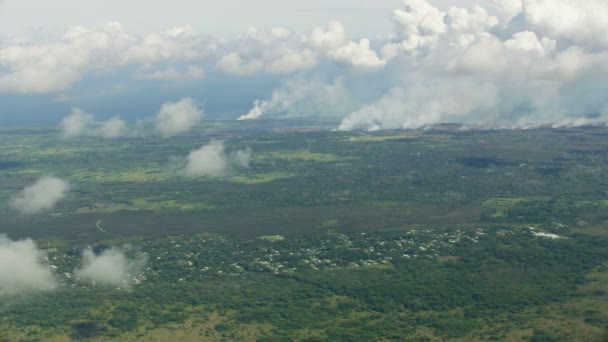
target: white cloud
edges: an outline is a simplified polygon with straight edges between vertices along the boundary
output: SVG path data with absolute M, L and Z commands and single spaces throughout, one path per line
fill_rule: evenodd
M 276 27 L 269 30 L 259 30 L 254 27 L 250 27 L 245 34 L 222 45 L 223 54 L 216 64 L 217 69 L 223 72 L 236 75 L 249 75 L 260 72 L 265 72 L 271 74 L 289 74 L 311 69 L 317 64 L 317 54 L 304 43 L 302 39 L 289 30 L 281 27 Z
M 406 51 L 411 51 L 434 46 L 439 39 L 440 35 L 446 32 L 447 26 L 444 21 L 445 13 L 434 7 L 425 0 L 403 0 L 403 8 L 394 10 L 392 19 L 395 25 L 395 32 L 396 38 L 402 48 Z
M 307 70 L 312 68 L 317 64 L 316 55 L 310 50 L 305 48 L 300 50 L 290 50 L 281 52 L 276 58 L 266 63 L 266 71 L 272 74 L 288 74 L 303 70 Z
M 120 51 L 125 49 L 129 44 L 129 38 L 124 32 L 120 24 L 112 22 L 98 27 L 87 28 L 80 26 L 70 27 L 59 42 L 33 43 L 11 45 L 0 48 L 0 65 L 7 70 L 0 74 L 0 92 L 27 93 L 44 93 L 61 91 L 69 88 L 76 82 L 82 79 L 86 73 L 104 68 L 113 65 L 120 64 Z
M 346 35 L 344 26 L 340 22 L 336 21 L 332 21 L 327 24 L 326 28 L 319 27 L 315 27 L 310 34 L 308 38 L 308 41 L 311 46 L 322 51 L 329 52 L 347 43 Z
M 62 135 L 65 138 L 74 138 L 82 136 L 100 136 L 107 139 L 117 138 L 128 134 L 127 123 L 118 117 L 114 117 L 106 121 L 97 123 L 93 114 L 85 112 L 78 108 L 73 108 L 71 114 L 63 118 L 61 125 Z
M 220 72 L 244 76 L 255 74 L 296 75 L 281 81 L 281 85 L 265 98 L 258 99 L 249 113 L 242 115 L 240 119 L 251 119 L 266 115 L 339 116 L 344 119 L 341 128 L 354 127 L 373 129 L 423 126 L 443 121 L 514 127 L 564 122 L 598 116 L 600 121 L 606 119 L 608 85 L 602 81 L 608 74 L 608 3 L 604 0 L 573 1 L 567 0 L 529 0 L 445 1 L 403 0 L 401 7 L 386 15 L 394 27 L 392 36 L 361 35 L 354 41 L 341 22 L 333 21 L 302 34 L 280 27 L 264 30 L 253 27 L 234 39 L 213 39 L 199 34 L 188 26 L 136 36 L 127 33 L 119 23 L 111 23 L 94 27 L 72 27 L 59 39 L 33 39 L 30 35 L 16 36 L 0 43 L 0 92 L 45 93 L 68 89 L 80 80 L 122 67 L 134 68 L 132 77 L 157 81 L 204 78 L 203 68 L 193 66 L 214 65 Z M 159 114 L 157 123 L 166 118 L 167 135 L 188 130 L 201 119 Z M 439 8 L 431 3 L 446 5 Z
M 29 94 L 34 93 L 49 93 L 67 90 L 88 75 L 97 72 L 127 65 L 148 66 L 162 62 L 179 62 L 197 60 L 205 57 L 215 49 L 214 42 L 198 34 L 188 27 L 179 27 L 161 32 L 150 33 L 141 38 L 129 35 L 120 23 L 110 22 L 103 25 L 93 27 L 75 26 L 68 29 L 62 38 L 41 42 L 26 37 L 0 46 L 0 92 Z M 196 71 L 188 73 L 188 77 L 197 74 Z
M 478 5 L 467 8 L 451 7 L 444 10 L 434 7 L 426 0 L 404 0 L 402 8 L 393 11 L 394 39 L 382 48 L 380 54 L 371 49 L 372 42 L 362 39 L 358 44 L 348 40 L 340 23 L 333 23 L 331 28 L 316 28 L 308 39 L 308 43 L 323 53 L 328 59 L 345 64 L 376 67 L 367 70 L 366 79 L 357 78 L 357 70 L 343 70 L 346 80 L 340 92 L 351 106 L 334 101 L 321 101 L 323 91 L 317 91 L 331 86 L 331 82 L 318 82 L 313 77 L 292 79 L 273 91 L 272 96 L 265 100 L 257 100 L 250 112 L 239 119 L 251 119 L 270 114 L 312 113 L 301 108 L 315 108 L 317 112 L 342 114 L 343 118 L 339 128 L 344 130 L 359 129 L 415 128 L 446 122 L 464 123 L 470 126 L 515 127 L 534 127 L 539 125 L 607 121 L 608 101 L 604 95 L 608 90 L 608 86 L 601 80 L 608 76 L 608 47 L 605 43 L 608 17 L 607 4 L 604 0 L 584 2 L 535 0 L 498 0 L 498 11 L 487 11 Z M 575 89 L 589 89 L 582 93 Z M 323 103 L 315 107 L 309 103 Z
M 263 66 L 263 62 L 260 60 L 256 60 L 245 62 L 237 52 L 230 52 L 222 57 L 217 63 L 217 68 L 221 71 L 229 74 L 242 75 L 249 75 L 261 70 Z
M 27 215 L 40 213 L 46 211 L 52 210 L 59 201 L 65 197 L 70 187 L 68 182 L 58 178 L 46 176 L 41 178 L 35 183 L 32 185 L 27 187 L 16 196 L 11 203 L 11 207 Z
M 124 136 L 128 133 L 127 126 L 126 122 L 118 117 L 114 117 L 104 122 L 101 122 L 97 129 L 96 133 L 102 137 L 107 139 L 111 139 L 120 137 Z
M 252 152 L 251 148 L 247 148 L 247 149 L 238 151 L 233 153 L 231 157 L 235 164 L 238 166 L 245 168 L 249 168 L 251 162 L 252 156 Z
M 148 33 L 141 39 L 129 47 L 124 53 L 125 62 L 130 64 L 143 65 L 164 61 L 189 61 L 199 59 L 211 53 L 216 47 L 215 42 L 199 34 L 190 26 L 176 27 L 164 31 Z
M 523 9 L 523 0 L 494 0 L 495 4 L 497 5 L 498 9 L 499 16 L 503 25 L 503 26 L 507 26 L 511 20 L 521 13 L 522 13 Z
M 444 19 L 448 28 L 449 38 L 449 42 L 459 46 L 466 47 L 471 45 L 478 41 L 491 35 L 488 31 L 492 28 L 499 24 L 499 20 L 495 17 L 490 15 L 482 8 L 478 6 L 474 6 L 472 10 L 461 8 L 457 8 L 453 7 L 448 10 Z
M 132 285 L 135 281 L 135 277 L 141 273 L 147 261 L 147 256 L 142 253 L 135 253 L 133 258 L 128 258 L 125 250 L 118 248 L 111 248 L 103 251 L 101 254 L 97 255 L 90 249 L 85 249 L 82 254 L 83 258 L 81 267 L 75 269 L 74 273 L 76 277 L 83 281 L 92 282 L 98 285 L 128 287 Z
M 198 177 L 205 176 L 216 177 L 224 175 L 228 168 L 228 161 L 224 149 L 224 145 L 223 141 L 213 140 L 207 145 L 203 146 L 197 150 L 191 151 L 187 158 L 187 163 L 183 170 L 183 174 L 189 177 Z
M 370 39 L 364 38 L 356 42 L 347 39 L 344 27 L 339 21 L 331 21 L 324 27 L 315 27 L 307 36 L 299 37 L 288 30 L 279 28 L 269 31 L 261 31 L 251 27 L 243 37 L 226 45 L 227 52 L 220 58 L 216 65 L 219 70 L 228 73 L 238 75 L 249 75 L 264 71 L 271 74 L 288 74 L 310 70 L 316 66 L 320 58 L 354 67 L 375 67 L 384 65 L 388 60 L 379 57 L 376 51 L 372 50 Z
M 379 58 L 376 52 L 370 49 L 370 41 L 364 38 L 359 41 L 359 43 L 351 42 L 343 46 L 337 48 L 328 54 L 336 61 L 355 66 L 374 67 L 382 66 L 386 64 L 386 60 Z
M 70 115 L 63 118 L 61 125 L 62 131 L 62 135 L 66 138 L 73 138 L 89 134 L 91 129 L 95 122 L 95 118 L 92 114 L 84 112 L 84 111 L 78 108 L 74 107 Z
M 608 36 L 606 32 L 608 29 L 608 2 L 601 0 L 572 1 L 568 0 L 524 0 L 523 12 L 525 16 L 526 23 L 535 31 L 548 36 L 559 39 L 565 39 L 571 43 L 591 48 L 600 48 L 604 49 L 608 48 Z
M 10 240 L 4 235 L 0 235 L 0 297 L 12 296 L 34 292 L 50 290 L 56 287 L 56 281 L 49 266 L 44 260 L 45 254 L 37 248 L 35 243 L 30 239 L 15 241 Z
M 193 99 L 187 97 L 175 102 L 165 102 L 162 106 L 156 117 L 156 128 L 164 134 L 176 134 L 185 132 L 190 130 L 203 119 L 203 112 L 195 103 Z
M 372 50 L 370 40 L 366 38 L 362 38 L 357 42 L 351 41 L 346 38 L 346 32 L 344 26 L 339 21 L 330 21 L 325 28 L 319 27 L 315 27 L 306 39 L 307 43 L 331 60 L 343 64 L 356 67 L 358 66 L 365 67 L 376 67 L 385 65 L 387 60 L 379 57 L 376 51 Z M 394 57 L 394 53 L 386 53 L 386 50 L 383 56 L 390 58 Z
M 140 70 L 135 74 L 135 78 L 145 80 L 170 80 L 174 81 L 179 80 L 199 80 L 205 78 L 205 73 L 203 68 L 198 67 L 194 66 L 190 66 L 184 71 L 180 71 L 173 67 L 161 70 L 147 71 Z
M 189 178 L 204 177 L 219 177 L 228 174 L 232 166 L 245 168 L 249 167 L 252 152 L 251 149 L 240 150 L 228 155 L 226 154 L 224 142 L 219 140 L 212 140 L 209 143 L 196 150 L 191 151 L 187 157 L 185 166 L 178 172 Z
M 529 31 L 522 31 L 514 34 L 511 39 L 506 40 L 504 44 L 507 48 L 514 49 L 537 54 L 543 56 L 551 54 L 555 51 L 556 45 L 555 40 L 552 40 L 545 37 L 541 40 L 539 40 L 537 35 L 533 32 Z

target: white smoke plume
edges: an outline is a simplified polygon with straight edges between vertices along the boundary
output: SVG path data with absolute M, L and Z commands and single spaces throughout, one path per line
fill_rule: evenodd
M 526 128 L 544 125 L 567 126 L 608 122 L 608 85 L 602 81 L 608 74 L 608 5 L 604 0 L 577 2 L 562 0 L 496 0 L 496 7 L 486 9 L 479 6 L 468 8 L 453 7 L 443 10 L 435 7 L 426 0 L 404 0 L 402 8 L 393 11 L 392 21 L 395 27 L 393 39 L 376 53 L 364 38 L 358 44 L 346 40 L 344 27 L 335 22 L 324 28 L 316 28 L 308 38 L 308 43 L 331 59 L 346 64 L 376 66 L 366 72 L 365 78 L 356 79 L 357 71 L 343 70 L 344 86 L 342 103 L 327 101 L 316 112 L 337 113 L 343 116 L 339 130 L 373 130 L 395 128 L 416 128 L 445 122 L 487 127 Z M 256 100 L 251 111 L 239 119 L 253 119 L 264 115 L 281 116 L 299 112 L 302 103 L 318 101 L 317 92 L 304 90 L 306 86 L 290 87 L 291 80 L 274 90 L 270 98 Z M 320 89 L 331 86 L 331 82 L 318 83 L 314 78 L 308 78 L 311 88 Z M 371 97 L 373 87 L 385 89 Z M 303 85 L 302 78 L 295 78 Z
M 121 24 L 113 22 L 93 27 L 73 26 L 62 37 L 48 40 L 29 36 L 17 36 L 0 42 L 0 93 L 54 93 L 70 89 L 73 85 L 89 76 L 94 78 L 108 70 L 134 70 L 132 77 L 158 82 L 204 78 L 203 66 L 210 65 L 227 74 L 246 76 L 254 74 L 295 75 L 294 79 L 286 79 L 278 89 L 254 102 L 254 107 L 240 119 L 287 115 L 340 116 L 340 130 L 420 127 L 443 122 L 459 122 L 469 126 L 526 127 L 605 122 L 608 117 L 608 84 L 604 81 L 608 73 L 608 4 L 605 0 L 508 0 L 458 1 L 453 4 L 481 4 L 468 7 L 435 7 L 434 3 L 450 4 L 449 1 L 403 0 L 401 7 L 386 15 L 395 28 L 380 39 L 376 33 L 353 40 L 342 23 L 334 21 L 301 34 L 279 27 L 268 30 L 251 29 L 235 39 L 215 39 L 203 36 L 187 26 L 137 36 L 127 33 Z M 176 134 L 188 130 L 203 118 L 200 109 L 192 110 L 193 115 L 172 116 L 172 102 L 157 117 L 158 130 L 166 134 Z M 88 120 L 85 114 L 64 125 L 65 136 L 87 135 Z
M 45 260 L 46 255 L 38 249 L 35 243 L 30 239 L 15 241 L 10 240 L 4 235 L 0 235 L 0 298 L 5 297 L 25 294 L 33 292 L 50 290 L 56 287 L 57 283 L 48 264 Z
M 54 209 L 57 203 L 64 198 L 69 190 L 70 186 L 68 182 L 55 177 L 46 176 L 39 179 L 37 182 L 21 191 L 11 202 L 11 207 L 26 215 L 36 214 Z
M 259 118 L 268 113 L 281 113 L 288 116 L 327 117 L 335 117 L 343 115 L 353 109 L 352 96 L 351 91 L 345 83 L 344 79 L 338 78 L 329 83 L 319 79 L 294 78 L 284 82 L 281 88 L 275 89 L 270 99 L 266 100 L 256 100 L 252 109 L 246 114 L 240 116 L 238 120 L 250 120 Z
M 156 128 L 163 134 L 171 135 L 185 132 L 190 130 L 197 124 L 202 121 L 204 115 L 202 110 L 195 104 L 194 100 L 188 97 L 185 97 L 176 102 L 165 102 L 162 106 L 156 117 Z
M 185 166 L 179 170 L 179 173 L 187 177 L 193 178 L 200 177 L 217 177 L 224 176 L 230 172 L 232 167 L 248 168 L 251 160 L 251 149 L 237 151 L 228 155 L 225 150 L 224 142 L 220 140 L 212 140 L 207 144 L 196 150 L 190 152 L 186 159 Z
M 85 249 L 82 254 L 83 256 L 82 265 L 74 271 L 74 275 L 82 281 L 91 282 L 97 285 L 127 287 L 131 286 L 136 280 L 136 278 L 143 270 L 147 261 L 147 256 L 142 253 L 136 253 L 130 259 L 127 255 L 129 248 L 127 247 L 123 249 L 119 248 L 111 248 L 103 251 L 101 254 L 97 255 L 90 249 Z

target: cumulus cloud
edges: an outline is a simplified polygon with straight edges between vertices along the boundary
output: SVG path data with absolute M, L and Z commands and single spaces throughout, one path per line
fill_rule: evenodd
M 358 43 L 352 42 L 337 48 L 328 54 L 336 61 L 356 66 L 377 67 L 385 65 L 387 61 L 379 57 L 376 52 L 370 49 L 370 40 L 363 38 Z
M 608 48 L 608 35 L 605 34 L 608 27 L 608 2 L 601 0 L 575 1 L 563 0 L 523 0 L 523 5 L 522 9 L 526 22 L 533 30 L 545 35 L 558 39 L 564 39 L 569 43 L 597 49 L 604 49 Z
M 382 66 L 395 54 L 383 54 L 383 57 L 388 57 L 387 60 L 378 56 L 377 52 L 372 49 L 370 40 L 366 38 L 362 38 L 359 42 L 349 41 L 346 37 L 346 31 L 343 25 L 337 21 L 330 21 L 325 28 L 321 27 L 315 27 L 306 39 L 310 46 L 317 49 L 329 59 L 335 62 L 351 66 L 372 67 Z
M 500 21 L 478 6 L 468 9 L 452 7 L 445 12 L 435 8 L 424 0 L 404 0 L 404 8 L 395 11 L 396 43 L 403 52 L 393 67 L 404 74 L 403 81 L 394 82 L 390 91 L 378 99 L 349 114 L 339 127 L 344 130 L 418 127 L 441 122 L 457 122 L 469 124 L 504 127 L 532 127 L 559 121 L 570 121 L 569 116 L 584 113 L 596 116 L 605 106 L 597 95 L 574 99 L 579 94 L 569 94 L 566 90 L 573 84 L 583 84 L 595 81 L 585 75 L 590 69 L 606 71 L 606 63 L 595 59 L 600 55 L 604 56 L 606 52 L 597 52 L 570 45 L 573 40 L 560 40 L 560 34 L 552 34 L 548 29 L 537 30 L 538 24 L 528 25 L 527 29 L 504 36 L 496 28 Z M 507 13 L 501 13 L 504 20 L 511 20 L 520 8 L 517 2 L 503 0 L 502 5 Z M 524 1 L 522 5 L 524 20 L 538 23 L 543 20 L 530 17 L 529 6 L 546 2 Z M 568 16 L 581 14 L 588 5 L 582 5 L 583 9 L 569 11 L 564 9 Z
M 264 31 L 253 27 L 234 39 L 213 39 L 199 34 L 187 26 L 137 36 L 127 33 L 119 23 L 110 23 L 94 27 L 71 27 L 60 39 L 39 41 L 30 37 L 15 37 L 0 44 L 0 92 L 33 93 L 55 92 L 69 88 L 88 75 L 98 75 L 113 68 L 131 67 L 135 78 L 158 81 L 204 78 L 204 70 L 198 65 L 213 65 L 217 71 L 233 75 L 248 76 L 255 74 L 289 75 L 267 97 L 259 98 L 241 119 L 251 119 L 270 115 L 339 116 L 343 119 L 340 129 L 377 129 L 426 126 L 441 122 L 459 122 L 470 126 L 483 125 L 498 127 L 530 127 L 570 122 L 606 121 L 608 113 L 607 84 L 603 81 L 608 75 L 608 4 L 605 0 L 572 1 L 568 0 L 498 0 L 478 2 L 481 6 L 438 8 L 428 0 L 403 0 L 402 5 L 386 16 L 394 26 L 390 39 L 373 39 L 369 36 L 353 40 L 341 22 L 333 21 L 301 34 L 279 27 Z M 203 115 L 171 115 L 173 104 L 168 103 L 157 116 L 158 129 L 168 135 L 189 130 Z
M 241 75 L 249 75 L 254 73 L 260 70 L 263 66 L 263 62 L 260 60 L 254 60 L 245 62 L 237 52 L 230 52 L 222 57 L 217 64 L 217 68 L 222 71 L 230 74 Z
M 56 204 L 65 197 L 70 187 L 68 182 L 55 177 L 46 176 L 41 178 L 34 184 L 25 188 L 12 200 L 11 205 L 13 209 L 17 210 L 26 215 L 36 214 L 54 209 Z
M 123 120 L 118 117 L 114 117 L 104 122 L 101 122 L 98 127 L 96 133 L 102 137 L 108 139 L 118 138 L 127 134 L 127 123 Z
M 187 177 L 195 178 L 198 177 L 219 177 L 228 174 L 232 167 L 248 168 L 250 163 L 252 151 L 248 149 L 237 151 L 228 155 L 225 150 L 224 142 L 220 140 L 212 140 L 209 144 L 205 145 L 198 149 L 190 152 L 186 159 L 184 167 L 179 170 L 179 173 Z
M 231 157 L 235 164 L 243 168 L 249 168 L 251 162 L 252 156 L 252 152 L 251 148 L 247 148 L 247 149 L 238 151 L 233 153 Z
M 288 74 L 303 70 L 311 69 L 317 64 L 315 53 L 308 48 L 298 49 L 284 51 L 274 58 L 267 62 L 265 69 L 272 74 Z
M 104 122 L 96 122 L 93 114 L 85 112 L 78 108 L 73 108 L 71 113 L 67 117 L 63 118 L 61 125 L 62 135 L 65 138 L 74 138 L 84 136 L 99 136 L 108 139 L 117 138 L 128 134 L 127 123 L 118 117 L 114 117 Z
M 35 243 L 30 239 L 15 241 L 10 240 L 4 235 L 0 235 L 0 297 L 12 296 L 34 292 L 50 290 L 56 287 L 56 281 L 48 264 L 45 259 L 45 253 L 38 249 Z
M 63 36 L 57 39 L 49 39 L 41 42 L 27 37 L 0 44 L 0 92 L 29 94 L 34 93 L 49 93 L 67 90 L 80 80 L 93 73 L 123 66 L 148 66 L 163 62 L 168 63 L 190 61 L 203 58 L 215 49 L 213 41 L 197 33 L 191 27 L 177 27 L 166 31 L 149 33 L 142 37 L 135 36 L 128 34 L 120 23 L 110 22 L 103 25 L 91 27 L 75 26 L 68 28 Z
M 97 255 L 90 249 L 85 249 L 82 254 L 83 258 L 81 266 L 74 271 L 74 275 L 82 281 L 91 282 L 98 285 L 130 287 L 135 281 L 136 277 L 142 272 L 147 261 L 147 256 L 142 253 L 132 253 L 132 257 L 126 256 L 130 252 L 130 248 L 126 247 L 124 248 L 112 248 L 104 250 L 101 254 Z
M 23 44 L 14 44 L 0 48 L 0 65 L 6 70 L 0 74 L 0 91 L 18 93 L 43 93 L 59 91 L 67 89 L 76 82 L 82 79 L 87 72 L 101 69 L 112 64 L 118 64 L 120 59 L 119 52 L 127 47 L 129 43 L 129 39 L 120 24 L 112 22 L 102 26 L 90 28 L 79 26 L 72 27 L 66 31 L 62 39 L 56 42 L 27 42 Z
M 62 133 L 65 138 L 73 138 L 89 134 L 91 129 L 95 122 L 95 119 L 93 115 L 82 110 L 74 107 L 71 113 L 67 117 L 63 118 L 61 125 Z
M 182 27 L 175 27 L 165 31 L 148 33 L 131 45 L 124 52 L 123 57 L 126 63 L 132 64 L 143 65 L 164 61 L 190 61 L 199 59 L 211 53 L 216 48 L 216 44 L 213 40 L 198 33 L 191 26 L 184 26 Z
M 185 132 L 190 130 L 203 119 L 203 112 L 195 103 L 193 99 L 187 97 L 175 102 L 167 102 L 162 105 L 161 108 L 156 117 L 156 128 L 164 134 L 176 134 Z
M 365 37 L 357 42 L 347 39 L 344 26 L 339 21 L 331 21 L 324 27 L 316 27 L 307 35 L 299 36 L 284 28 L 276 28 L 269 31 L 262 31 L 255 28 L 250 28 L 247 33 L 235 41 L 227 44 L 224 48 L 228 50 L 219 60 L 216 65 L 219 70 L 228 73 L 238 75 L 249 75 L 260 72 L 265 72 L 271 74 L 290 74 L 310 70 L 317 66 L 320 59 L 325 59 L 336 63 L 353 67 L 376 67 L 384 65 L 392 55 L 378 54 L 371 46 L 371 41 Z
M 321 27 L 315 27 L 310 34 L 308 38 L 308 41 L 310 45 L 320 50 L 324 51 L 329 52 L 339 47 L 344 45 L 347 41 L 346 34 L 344 26 L 340 22 L 336 21 L 332 21 L 327 24 L 325 28 Z
M 339 130 L 373 130 L 393 128 L 416 128 L 444 122 L 461 123 L 470 126 L 525 128 L 546 125 L 582 125 L 608 121 L 608 100 L 604 95 L 608 87 L 602 80 L 608 75 L 608 47 L 606 41 L 608 26 L 608 3 L 602 0 L 584 2 L 536 0 L 496 0 L 496 9 L 451 7 L 445 10 L 439 9 L 426 0 L 403 0 L 403 6 L 393 12 L 394 34 L 392 40 L 378 50 L 371 49 L 374 43 L 364 38 L 357 43 L 348 39 L 341 24 L 334 21 L 324 28 L 315 28 L 307 38 L 307 43 L 326 58 L 342 64 L 367 67 L 365 78 L 357 77 L 357 70 L 342 69 L 340 78 L 349 80 L 341 83 L 342 102 L 333 101 L 316 90 L 332 88 L 336 80 L 319 80 L 308 76 L 309 87 L 299 77 L 286 81 L 267 98 L 256 100 L 252 109 L 239 119 L 252 119 L 267 115 L 286 115 L 305 112 L 302 107 L 315 108 L 308 112 L 337 113 L 343 116 Z M 310 102 L 320 104 L 311 107 Z
M 246 33 L 235 40 L 225 43 L 223 48 L 226 52 L 220 57 L 216 65 L 217 69 L 225 73 L 244 76 L 260 72 L 265 72 L 271 74 L 287 74 L 312 69 L 317 63 L 317 53 L 310 48 L 296 35 L 288 29 L 277 27 L 266 31 L 251 27 Z
M 174 81 L 179 80 L 200 80 L 204 78 L 205 74 L 204 69 L 196 66 L 189 66 L 185 71 L 180 71 L 173 67 L 165 69 L 150 71 L 145 70 L 140 71 L 135 74 L 135 78 L 145 80 L 170 80 Z
M 507 26 L 511 20 L 521 13 L 522 13 L 523 9 L 523 0 L 494 0 L 497 7 L 497 11 L 501 22 L 503 26 Z

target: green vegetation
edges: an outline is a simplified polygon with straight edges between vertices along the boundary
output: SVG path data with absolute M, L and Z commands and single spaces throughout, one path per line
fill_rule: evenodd
M 296 174 L 287 172 L 272 172 L 268 173 L 262 173 L 247 175 L 243 175 L 235 176 L 228 178 L 228 181 L 236 183 L 249 184 L 254 184 L 267 183 L 276 180 L 289 178 L 297 176 Z
M 410 132 L 395 131 L 370 133 L 314 132 L 276 133 L 257 127 L 247 131 L 236 123 L 215 123 L 194 134 L 171 138 L 148 137 L 103 141 L 94 139 L 62 140 L 54 130 L 0 130 L 0 232 L 14 238 L 33 237 L 46 252 L 61 285 L 55 291 L 7 300 L 1 305 L 0 340 L 139 340 L 364 341 L 604 341 L 608 335 L 608 145 L 606 127 L 565 130 L 453 131 L 449 128 Z M 98 251 L 126 243 L 149 255 L 149 262 L 131 290 L 91 286 L 72 279 L 83 248 L 88 245 Z M 254 154 L 249 168 L 234 168 L 220 178 L 187 179 L 173 172 L 173 157 L 182 156 L 213 138 L 225 139 L 228 152 L 250 147 Z M 70 180 L 72 191 L 52 212 L 33 216 L 17 216 L 9 204 L 13 195 L 45 173 Z

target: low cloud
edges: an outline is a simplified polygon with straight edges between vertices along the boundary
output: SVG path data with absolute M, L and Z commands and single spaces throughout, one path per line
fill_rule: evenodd
M 74 271 L 75 276 L 82 281 L 88 282 L 92 282 L 97 285 L 129 287 L 136 282 L 136 278 L 143 270 L 147 261 L 147 256 L 142 253 L 136 253 L 132 256 L 128 258 L 129 247 L 122 248 L 111 248 L 103 251 L 101 254 L 97 255 L 90 249 L 85 249 L 82 254 L 83 258 L 82 265 Z
M 69 115 L 63 119 L 61 124 L 62 134 L 65 138 L 73 138 L 90 134 L 90 131 L 95 122 L 95 119 L 93 115 L 82 110 L 78 108 L 74 107 Z
M 85 136 L 99 136 L 108 139 L 112 139 L 128 135 L 127 123 L 119 117 L 114 117 L 106 121 L 96 122 L 95 117 L 93 114 L 85 112 L 78 108 L 74 107 L 69 115 L 62 120 L 61 126 L 62 136 L 67 139 Z
M 236 165 L 245 168 L 249 168 L 251 161 L 252 156 L 252 152 L 251 148 L 247 148 L 247 149 L 238 151 L 233 153 L 231 156 L 232 159 Z
M 28 215 L 40 213 L 54 209 L 57 203 L 65 197 L 70 187 L 68 182 L 55 177 L 45 176 L 32 185 L 27 187 L 23 190 L 12 200 L 11 205 L 12 208 L 19 211 L 23 214 Z
M 253 119 L 263 116 L 339 116 L 343 121 L 338 128 L 367 130 L 421 127 L 443 122 L 460 123 L 474 127 L 532 127 L 555 124 L 608 121 L 608 87 L 604 81 L 608 73 L 608 2 L 604 0 L 514 0 L 458 1 L 402 0 L 401 5 L 385 18 L 393 24 L 393 30 L 380 37 L 375 31 L 352 40 L 342 22 L 333 21 L 302 34 L 281 27 L 263 30 L 252 27 L 234 39 L 216 39 L 204 36 L 187 26 L 137 36 L 128 33 L 121 24 L 114 22 L 92 27 L 76 26 L 69 28 L 62 37 L 46 37 L 38 31 L 4 40 L 0 46 L 0 93 L 55 93 L 69 89 L 82 80 L 99 77 L 108 71 L 135 70 L 129 77 L 160 81 L 204 78 L 204 71 L 196 66 L 212 66 L 226 74 L 248 76 L 296 74 L 293 79 L 282 80 L 281 86 L 255 102 L 249 113 L 243 113 L 240 119 Z M 175 134 L 189 130 L 202 119 L 202 111 L 195 106 L 179 109 L 181 102 L 164 104 L 157 118 L 157 130 L 166 134 Z M 86 135 L 90 119 L 84 113 L 81 117 L 65 123 L 65 136 Z M 173 115 L 175 111 L 194 114 Z
M 127 134 L 127 126 L 126 122 L 118 117 L 114 117 L 100 124 L 96 131 L 97 134 L 102 137 L 108 139 L 118 138 Z
M 230 52 L 219 59 L 217 63 L 217 68 L 221 71 L 226 73 L 231 74 L 242 76 L 249 75 L 258 72 L 263 66 L 263 61 L 260 60 L 244 61 L 242 57 L 236 52 Z
M 245 34 L 232 41 L 228 41 L 221 45 L 223 53 L 216 63 L 216 68 L 224 73 L 243 76 L 249 75 L 260 72 L 265 72 L 271 74 L 287 74 L 305 71 L 314 68 L 317 64 L 318 53 L 303 42 L 302 38 L 286 28 L 276 27 L 269 30 L 260 30 L 254 27 L 250 27 Z
M 156 117 L 156 127 L 161 133 L 171 135 L 185 132 L 190 130 L 197 124 L 202 121 L 204 114 L 202 110 L 196 105 L 193 99 L 188 97 L 180 99 L 178 102 L 165 102 L 162 106 Z
M 205 145 L 198 149 L 190 152 L 186 159 L 184 167 L 179 170 L 179 173 L 187 177 L 193 178 L 200 177 L 219 177 L 228 174 L 233 167 L 248 168 L 251 160 L 251 149 L 240 150 L 228 155 L 225 150 L 224 142 L 220 140 L 213 140 L 207 145 Z
M 172 67 L 172 68 L 150 71 L 140 71 L 135 74 L 135 78 L 145 80 L 177 81 L 180 80 L 200 80 L 204 78 L 205 74 L 204 69 L 194 66 L 189 66 L 186 70 L 182 71 Z
M 177 27 L 164 31 L 148 33 L 140 37 L 127 33 L 119 22 L 109 22 L 102 25 L 90 27 L 74 26 L 67 29 L 62 36 L 43 42 L 36 36 L 32 37 L 26 36 L 19 40 L 4 42 L 0 46 L 0 64 L 4 68 L 0 74 L 0 92 L 28 94 L 39 93 L 53 93 L 70 89 L 74 85 L 89 75 L 126 66 L 140 67 L 168 63 L 182 63 L 201 59 L 214 50 L 216 44 L 206 37 L 197 33 L 190 27 Z
M 319 27 L 315 27 L 309 35 L 307 39 L 310 46 L 316 49 L 324 54 L 326 58 L 342 64 L 358 67 L 374 68 L 383 66 L 387 63 L 388 58 L 392 58 L 394 54 L 387 55 L 386 59 L 378 56 L 377 52 L 372 49 L 370 40 L 366 38 L 362 38 L 359 42 L 349 41 L 346 37 L 346 31 L 342 23 L 335 21 L 331 21 L 325 28 Z
M 49 266 L 45 260 L 45 253 L 39 250 L 34 242 L 30 239 L 15 241 L 9 239 L 4 235 L 0 235 L 0 297 L 19 295 L 33 292 L 50 290 L 56 287 L 56 281 Z

